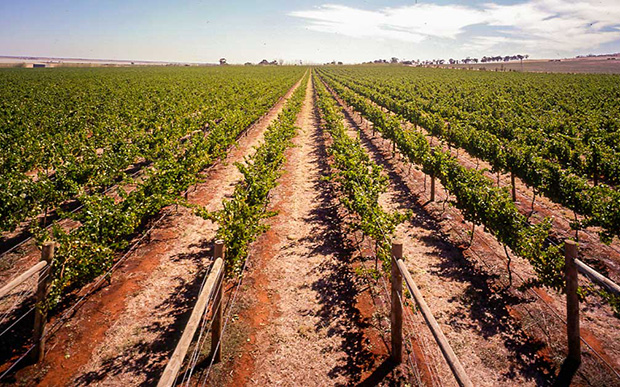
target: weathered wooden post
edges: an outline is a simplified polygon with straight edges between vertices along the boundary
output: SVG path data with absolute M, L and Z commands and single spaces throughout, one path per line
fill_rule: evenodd
M 403 252 L 403 244 L 395 241 L 392 245 L 392 249 L 391 253 L 392 257 L 391 262 L 391 313 L 390 317 L 391 327 L 391 344 L 392 348 L 391 357 L 392 361 L 399 365 L 402 361 L 402 345 L 403 341 L 402 332 L 403 315 L 402 294 L 402 274 L 398 266 L 397 261 L 402 258 Z
M 431 179 L 430 186 L 430 201 L 433 202 L 435 201 L 435 178 L 434 173 L 431 173 L 430 176 L 430 181 Z M 435 148 L 431 146 L 431 155 L 435 156 Z
M 511 170 L 510 174 L 511 184 L 511 188 L 512 198 L 513 202 L 516 202 L 516 190 L 515 177 L 513 172 Z
M 222 344 L 220 343 L 222 330 L 222 310 L 223 276 L 226 270 L 222 270 L 222 276 L 217 281 L 214 302 L 214 307 L 216 308 L 213 315 L 211 349 L 213 356 L 214 362 L 218 362 L 221 361 Z M 225 247 L 223 240 L 216 240 L 214 246 L 214 260 L 221 257 L 224 261 Z
M 593 182 L 596 187 L 599 183 L 598 161 L 598 153 L 596 149 L 595 150 L 593 156 Z
M 217 286 L 222 280 L 224 269 L 224 264 L 222 259 L 216 259 L 212 266 L 205 283 L 201 291 L 180 339 L 163 372 L 157 385 L 159 387 L 173 387 L 176 383 L 177 377 L 180 369 L 197 330 L 202 320 L 209 302 L 216 297 Z
M 577 257 L 578 247 L 577 242 L 570 240 L 565 240 L 565 271 L 566 285 L 567 307 L 567 328 L 568 350 L 568 358 L 577 364 L 581 364 L 581 346 L 579 320 L 579 301 L 577 293 L 578 283 L 577 267 L 575 261 Z
M 47 310 L 46 301 L 51 280 L 51 266 L 54 254 L 54 250 L 55 246 L 54 242 L 48 241 L 43 244 L 40 261 L 45 261 L 48 267 L 45 273 L 40 272 L 36 294 L 36 300 L 34 321 L 33 336 L 34 347 L 30 355 L 33 362 L 38 362 L 42 360 L 44 355 L 45 340 L 44 335 L 47 318 Z M 40 278 L 42 274 L 44 277 Z

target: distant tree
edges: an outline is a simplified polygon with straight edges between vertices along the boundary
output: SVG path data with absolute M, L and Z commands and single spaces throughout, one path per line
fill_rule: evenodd
M 250 62 L 246 62 L 245 65 L 245 66 L 249 66 L 254 65 Z
M 283 65 L 284 62 L 283 59 L 278 59 L 277 61 L 279 66 Z
M 340 61 L 336 63 L 339 65 L 343 65 L 343 63 L 344 62 Z
M 224 58 L 220 58 L 219 61 L 220 65 L 225 65 L 227 64 L 227 60 Z
M 269 65 L 270 63 L 265 59 L 263 59 L 260 63 L 259 61 L 259 65 Z
M 391 60 L 391 62 L 389 63 L 396 64 L 400 61 L 399 60 L 397 57 L 392 57 Z

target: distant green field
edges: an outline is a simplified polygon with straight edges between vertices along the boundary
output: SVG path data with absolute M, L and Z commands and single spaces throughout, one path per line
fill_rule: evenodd
M 444 141 L 490 163 L 495 171 L 510 172 L 519 177 L 538 192 L 584 216 L 583 226 L 596 226 L 602 228 L 601 237 L 607 241 L 620 234 L 620 192 L 614 188 L 620 183 L 620 75 L 507 73 L 382 66 L 352 66 L 348 67 L 325 67 L 320 72 L 331 82 L 361 95 L 419 125 Z
M 7 232 L 30 223 L 30 232 L 38 239 L 53 238 L 58 244 L 50 298 L 51 306 L 59 301 L 66 290 L 81 286 L 107 269 L 114 262 L 114 253 L 123 248 L 144 222 L 164 207 L 178 201 L 180 193 L 196 182 L 201 171 L 227 152 L 240 133 L 268 111 L 302 76 L 307 69 L 296 67 L 263 68 L 257 67 L 144 68 L 62 68 L 48 70 L 10 69 L 0 70 L 0 225 L 0 231 Z M 41 219 L 53 209 L 59 218 L 71 217 L 81 225 L 70 232 L 57 226 L 47 231 L 40 227 Z M 60 205 L 70 200 L 81 203 L 81 211 L 71 214 L 58 211 Z M 138 178 L 129 173 L 130 167 L 141 172 Z M 109 195 L 108 187 L 119 186 Z

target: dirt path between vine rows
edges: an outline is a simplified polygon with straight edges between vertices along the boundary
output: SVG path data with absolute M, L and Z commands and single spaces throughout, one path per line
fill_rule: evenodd
M 236 315 L 224 346 L 233 352 L 214 371 L 209 381 L 210 385 L 282 385 L 287 386 L 310 385 L 350 385 L 362 382 L 371 383 L 401 380 L 401 372 L 387 365 L 388 349 L 382 334 L 373 320 L 374 306 L 372 297 L 362 278 L 354 272 L 353 252 L 343 247 L 346 242 L 331 184 L 324 179 L 328 172 L 325 138 L 316 116 L 312 85 L 309 83 L 305 102 L 297 123 L 301 129 L 294 141 L 295 145 L 286 152 L 287 158 L 278 186 L 273 190 L 270 208 L 279 212 L 269 220 L 270 229 L 254 243 L 249 257 L 250 267 L 244 278 Z
M 151 231 L 147 240 L 138 246 L 112 276 L 111 283 L 92 294 L 59 331 L 48 341 L 46 359 L 38 365 L 24 368 L 16 376 L 16 381 L 29 385 L 37 383 L 44 386 L 75 385 L 155 385 L 181 334 L 182 328 L 189 317 L 202 280 L 211 263 L 211 247 L 217 226 L 211 222 L 194 215 L 191 209 L 170 207 L 161 211 L 165 216 Z M 209 210 L 219 209 L 223 198 L 230 196 L 241 174 L 233 163 L 244 159 L 262 140 L 266 128 L 275 119 L 296 88 L 300 86 L 301 79 L 258 121 L 239 139 L 236 147 L 232 148 L 225 159 L 203 173 L 205 180 L 189 191 L 188 198 L 190 203 L 204 206 Z
M 512 257 L 513 287 L 508 289 L 504 251 L 494 238 L 480 227 L 476 229 L 474 244 L 468 247 L 470 227 L 457 209 L 442 203 L 446 198 L 443 187 L 437 182 L 436 203 L 430 203 L 424 174 L 403 161 L 401 157 L 392 157 L 392 144 L 382 139 L 378 133 L 373 136 L 371 123 L 355 113 L 347 106 L 345 111 L 351 124 L 361 129 L 363 143 L 377 162 L 384 167 L 391 181 L 390 192 L 382 199 L 388 208 L 414 209 L 414 219 L 398 227 L 397 236 L 405 243 L 404 250 L 408 267 L 452 345 L 476 385 L 533 384 L 548 384 L 552 382 L 565 355 L 565 327 L 556 311 L 565 311 L 562 297 L 548 294 L 542 291 L 523 293 L 515 289 L 523 280 L 532 276 L 529 263 L 517 257 Z M 578 384 L 607 385 L 619 382 L 586 345 L 583 349 L 584 359 L 577 380 Z M 592 319 L 590 308 L 585 308 L 582 335 L 612 366 L 617 358 L 613 347 L 604 349 L 589 329 L 605 323 Z M 604 334 L 617 341 L 618 330 L 608 324 Z
M 610 278 L 618 284 L 620 281 L 620 239 L 615 237 L 611 245 L 607 245 L 601 242 L 597 233 L 599 229 L 594 227 L 579 231 L 579 253 L 582 260 L 593 267 L 602 274 Z M 544 196 L 538 194 L 534 202 L 532 217 L 533 222 L 537 223 L 546 218 L 553 219 L 552 236 L 561 241 L 575 236 L 575 231 L 571 228 L 571 224 L 575 219 L 575 213 L 561 204 L 556 203 Z M 425 129 L 406 120 L 403 127 L 407 130 L 415 130 L 420 131 L 431 138 L 431 145 L 440 146 L 444 151 L 448 151 L 457 158 L 460 164 L 468 168 L 480 170 L 484 175 L 493 181 L 497 181 L 497 174 L 492 172 L 492 166 L 487 162 L 471 155 L 462 149 L 457 151 L 455 147 L 450 147 L 444 142 L 440 142 Z M 529 215 L 532 209 L 533 189 L 525 184 L 520 178 L 515 177 L 516 197 L 516 205 L 522 214 Z M 500 174 L 499 180 L 500 186 L 510 189 L 511 183 L 510 174 Z M 394 114 L 389 110 L 376 104 L 366 97 L 367 102 L 380 108 L 388 114 Z M 576 215 L 577 220 L 583 220 L 584 216 Z M 607 308 L 606 313 L 611 316 L 611 309 Z M 582 281 L 588 281 L 584 277 Z

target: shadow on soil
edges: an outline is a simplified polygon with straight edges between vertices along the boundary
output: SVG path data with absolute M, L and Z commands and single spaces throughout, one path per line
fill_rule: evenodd
M 312 134 L 314 146 L 312 154 L 318 164 L 320 175 L 314 182 L 314 191 L 318 193 L 318 204 L 305 221 L 313 225 L 313 232 L 302 241 L 315 247 L 310 254 L 321 254 L 335 257 L 326 261 L 316 269 L 321 273 L 321 279 L 309 285 L 316 293 L 320 309 L 315 313 L 320 320 L 315 328 L 317 331 L 327 329 L 327 336 L 340 338 L 338 347 L 330 350 L 344 352 L 347 356 L 330 370 L 329 377 L 333 379 L 345 378 L 348 386 L 358 384 L 363 372 L 372 368 L 376 361 L 375 356 L 368 348 L 364 330 L 370 327 L 370 319 L 364 317 L 356 307 L 356 298 L 362 287 L 361 278 L 353 270 L 351 249 L 347 245 L 347 239 L 343 233 L 344 225 L 329 182 L 321 177 L 329 175 L 328 157 L 322 130 L 317 130 Z M 387 369 L 383 366 L 373 374 L 376 380 L 381 380 L 386 375 L 381 370 Z M 318 124 L 319 117 L 315 116 Z
M 159 305 L 153 313 L 157 314 L 160 309 L 168 316 L 173 318 L 173 324 L 162 324 L 155 322 L 143 329 L 148 332 L 158 334 L 154 340 L 147 342 L 140 342 L 129 346 L 121 353 L 104 361 L 98 370 L 83 374 L 74 381 L 75 385 L 85 386 L 98 383 L 105 379 L 130 370 L 137 375 L 141 375 L 144 379 L 139 385 L 144 386 L 151 386 L 156 385 L 164 369 L 167 360 L 176 346 L 190 315 L 200 290 L 204 276 L 208 274 L 210 269 L 206 269 L 203 274 L 195 276 L 193 281 L 185 283 L 180 279 L 171 296 Z M 202 262 L 205 256 L 212 256 L 212 241 L 204 240 L 201 244 L 192 246 L 198 248 L 197 252 L 189 254 L 180 254 L 173 258 L 174 262 L 189 261 Z
M 417 202 L 423 200 L 418 193 L 412 191 L 402 175 L 398 172 L 391 156 L 380 149 L 376 142 L 382 141 L 379 136 L 373 140 L 367 130 L 362 130 L 348 112 L 344 111 L 348 124 L 357 130 L 363 145 L 367 148 L 372 159 L 384 169 L 397 193 L 393 199 L 400 208 L 413 211 L 412 224 L 434 231 L 430 237 L 422 238 L 422 242 L 433 247 L 442 259 L 441 264 L 431 269 L 433 275 L 462 283 L 467 286 L 465 294 L 449 301 L 460 303 L 465 306 L 445 318 L 456 331 L 470 331 L 479 332 L 485 338 L 499 336 L 514 361 L 503 375 L 508 380 L 520 376 L 539 385 L 550 385 L 549 375 L 555 375 L 555 365 L 538 354 L 545 349 L 545 343 L 526 336 L 519 322 L 509 314 L 510 306 L 522 304 L 529 301 L 503 290 L 497 289 L 493 285 L 499 277 L 479 269 L 463 255 L 463 249 L 457 248 L 449 240 L 448 235 L 441 231 L 441 227 L 437 218 Z M 489 354 L 487 361 L 491 364 L 498 361 L 495 355 Z M 497 364 L 498 372 L 506 368 L 506 364 Z

